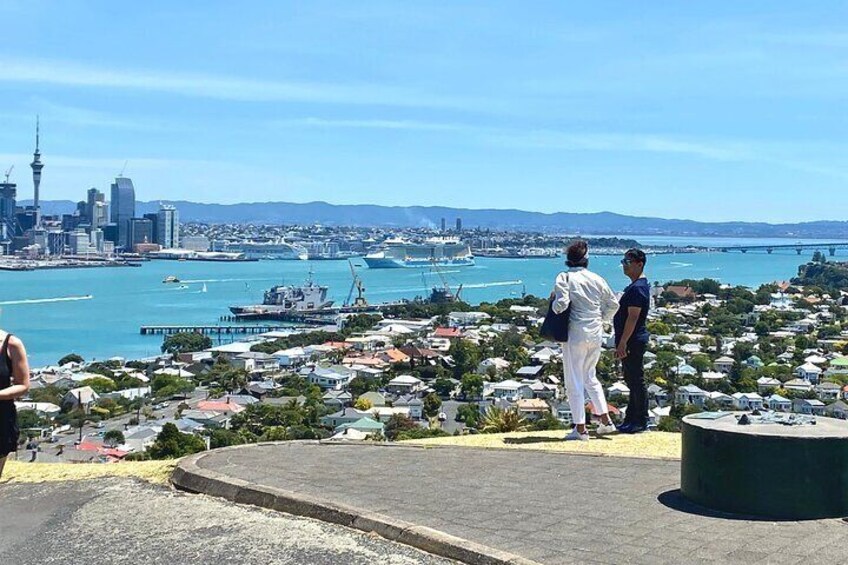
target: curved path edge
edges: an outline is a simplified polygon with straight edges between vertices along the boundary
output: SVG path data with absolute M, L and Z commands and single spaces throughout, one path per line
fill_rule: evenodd
M 247 504 L 336 524 L 379 535 L 386 539 L 414 547 L 433 554 L 473 565 L 540 565 L 535 561 L 458 537 L 427 527 L 308 495 L 250 482 L 218 472 L 200 467 L 197 463 L 211 452 L 204 452 L 182 459 L 172 473 L 171 482 L 176 488 L 190 492 L 219 497 L 236 503 Z M 215 450 L 216 452 L 257 447 L 277 443 L 271 443 L 233 446 Z

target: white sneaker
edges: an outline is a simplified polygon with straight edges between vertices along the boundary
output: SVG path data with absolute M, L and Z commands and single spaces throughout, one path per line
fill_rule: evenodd
M 615 432 L 618 430 L 614 424 L 601 424 L 597 427 L 596 432 L 598 436 L 610 434 Z
M 571 432 L 564 437 L 564 441 L 588 441 L 589 437 L 588 433 L 580 434 L 575 427 Z

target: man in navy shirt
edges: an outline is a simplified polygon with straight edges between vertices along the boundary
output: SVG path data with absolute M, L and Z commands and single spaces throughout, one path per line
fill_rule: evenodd
M 621 262 L 624 274 L 631 279 L 631 283 L 624 291 L 619 301 L 619 308 L 613 320 L 616 348 L 616 358 L 621 360 L 625 381 L 630 391 L 628 405 L 624 422 L 618 429 L 625 433 L 637 433 L 647 429 L 648 417 L 648 404 L 643 365 L 644 356 L 649 336 L 646 326 L 646 320 L 650 303 L 650 286 L 643 274 L 646 261 L 645 253 L 639 249 L 630 249 L 625 254 Z

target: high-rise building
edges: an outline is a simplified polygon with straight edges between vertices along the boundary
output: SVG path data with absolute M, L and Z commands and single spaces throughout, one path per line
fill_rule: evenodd
M 41 172 L 44 166 L 41 160 L 41 156 L 39 147 L 40 137 L 40 124 L 37 117 L 36 132 L 36 147 L 34 153 L 34 160 L 30 165 L 33 171 L 34 199 L 33 207 L 35 212 L 35 227 L 39 229 L 41 225 L 40 212 L 40 192 Z
M 156 213 L 148 213 L 143 215 L 144 218 L 150 220 L 152 225 L 152 234 L 151 243 L 162 244 L 159 240 L 159 232 L 158 228 L 159 216 L 158 212 Z
M 106 203 L 105 194 L 94 188 L 88 190 L 85 210 L 85 214 L 87 221 L 90 225 L 92 230 L 101 228 L 107 224 L 109 220 L 107 215 L 108 207 Z
M 458 217 L 457 219 L 456 217 L 456 232 L 458 232 L 458 233 L 462 231 L 462 219 Z
M 135 245 L 145 243 L 151 243 L 153 238 L 152 231 L 152 224 L 150 220 L 143 218 L 132 218 L 127 221 L 128 229 L 128 239 L 126 247 L 129 250 L 134 250 Z
M 16 235 L 16 184 L 10 182 L 7 174 L 6 181 L 0 184 L 0 239 L 7 241 Z
M 446 230 L 446 220 L 443 216 L 443 218 L 441 218 L 441 232 L 445 232 Z
M 116 246 L 132 249 L 132 242 L 129 236 L 130 228 L 130 222 L 135 216 L 135 193 L 133 184 L 130 178 L 123 177 L 117 177 L 111 187 L 111 222 L 117 226 L 117 235 Z
M 156 240 L 163 248 L 170 249 L 179 248 L 179 214 L 175 207 L 162 204 L 159 209 L 156 230 L 157 235 Z

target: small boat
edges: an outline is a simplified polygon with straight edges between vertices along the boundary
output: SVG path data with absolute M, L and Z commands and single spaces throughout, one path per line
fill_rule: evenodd
M 162 282 L 166 284 L 169 283 L 179 283 L 180 281 L 177 277 L 173 275 L 170 275 L 165 278 Z
M 203 283 L 203 285 L 200 292 L 202 293 L 206 293 L 207 292 L 207 288 L 206 283 Z
M 188 285 L 184 285 L 184 284 L 176 288 L 181 289 L 187 289 L 189 288 Z

